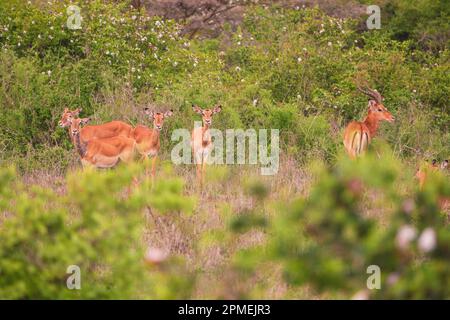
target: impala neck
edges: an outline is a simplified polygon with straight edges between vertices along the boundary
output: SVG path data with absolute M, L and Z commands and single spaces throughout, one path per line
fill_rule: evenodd
M 379 125 L 379 121 L 373 113 L 369 113 L 363 122 L 367 127 L 369 130 L 370 136 L 373 137 L 376 133 Z
M 73 133 L 73 138 L 75 146 L 81 158 L 82 158 L 85 156 L 86 152 L 86 144 L 81 142 L 80 137 L 80 133 L 78 132 L 74 134 Z
M 73 144 L 75 145 L 74 136 L 71 131 L 71 127 L 69 125 L 67 128 L 69 136 Z
M 211 125 L 209 124 L 203 124 L 202 130 L 204 134 L 207 130 L 209 130 Z
M 157 139 L 159 138 L 160 134 L 160 130 L 159 130 L 155 128 L 154 128 L 152 136 Z

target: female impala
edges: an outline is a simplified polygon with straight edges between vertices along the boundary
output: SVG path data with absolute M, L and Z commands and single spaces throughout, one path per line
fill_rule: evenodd
M 371 140 L 375 135 L 379 125 L 379 122 L 384 120 L 389 122 L 393 122 L 394 118 L 390 112 L 385 107 L 382 102 L 382 96 L 375 90 L 368 88 L 365 89 L 358 87 L 360 91 L 372 98 L 368 104 L 368 114 L 363 122 L 353 121 L 346 127 L 344 134 L 344 145 L 347 152 L 351 158 L 354 158 L 365 152 Z
M 121 121 L 112 121 L 107 123 L 98 125 L 91 125 L 81 128 L 80 135 L 82 142 L 87 142 L 95 138 L 107 138 L 116 136 L 120 136 L 131 137 L 132 130 L 132 126 L 125 123 Z M 76 109 L 72 111 L 65 107 L 61 120 L 59 122 L 60 127 L 69 127 L 74 119 L 79 117 L 78 116 L 82 109 Z M 69 134 L 72 138 L 72 135 L 69 128 Z M 75 142 L 72 140 L 73 144 Z
M 449 160 L 445 160 L 439 165 L 437 160 L 435 158 L 430 165 L 428 162 L 420 166 L 417 170 L 415 175 L 419 182 L 419 189 L 423 189 L 428 177 L 429 172 L 436 172 L 440 170 L 444 172 L 448 170 L 449 166 Z M 450 214 L 450 197 L 440 197 L 438 200 L 441 210 Z
M 135 155 L 136 143 L 134 139 L 128 138 L 123 136 L 119 136 L 107 138 L 96 138 L 92 139 L 87 142 L 81 140 L 80 125 L 86 124 L 91 119 L 87 118 L 75 118 L 77 119 L 72 119 L 70 129 L 72 140 L 73 140 L 77 151 L 81 158 L 82 163 L 84 167 L 92 166 L 98 168 L 109 168 L 113 167 L 119 163 L 119 161 L 128 162 L 132 161 Z
M 158 153 L 160 149 L 160 132 L 162 129 L 164 119 L 173 115 L 173 111 L 171 110 L 164 112 L 165 113 L 151 111 L 147 106 L 144 111 L 150 118 L 153 122 L 153 130 L 147 127 L 142 125 L 138 125 L 134 130 L 132 134 L 133 139 L 136 141 L 137 150 L 143 159 L 153 157 L 152 162 L 152 166 L 151 171 L 152 177 L 154 177 L 155 171 L 155 165 L 157 158 Z
M 198 105 L 192 105 L 193 111 L 203 116 L 202 117 L 203 126 L 201 127 L 194 128 L 192 132 L 191 145 L 195 162 L 197 166 L 197 178 L 202 186 L 203 182 L 203 175 L 206 161 L 213 147 L 211 136 L 209 130 L 212 123 L 212 116 L 217 113 L 221 111 L 222 107 L 220 104 L 212 109 L 206 109 L 202 110 Z

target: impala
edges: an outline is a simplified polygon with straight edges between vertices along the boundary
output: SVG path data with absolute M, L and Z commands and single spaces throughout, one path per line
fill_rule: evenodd
M 110 168 L 115 166 L 121 161 L 128 163 L 133 160 L 135 154 L 136 146 L 135 140 L 127 137 L 121 136 L 106 138 L 96 138 L 92 139 L 87 142 L 81 140 L 80 133 L 82 130 L 79 126 L 84 125 L 91 120 L 88 118 L 76 118 L 71 120 L 70 132 L 77 151 L 80 156 L 83 167 Z
M 204 172 L 205 164 L 210 153 L 213 148 L 213 144 L 209 130 L 212 123 L 212 116 L 218 113 L 222 110 L 222 106 L 218 105 L 211 109 L 202 109 L 196 105 L 192 105 L 193 111 L 201 115 L 202 119 L 203 127 L 198 127 L 193 129 L 191 139 L 191 144 L 194 160 L 197 166 L 197 179 L 200 183 L 200 187 L 203 183 L 203 176 Z
M 419 185 L 421 189 L 422 189 L 424 185 L 427 178 L 427 175 L 429 171 L 434 171 L 434 172 L 438 171 L 439 167 L 437 159 L 433 159 L 431 164 L 427 163 L 424 164 L 420 166 L 417 170 L 415 175 L 416 177 L 419 181 Z
M 108 138 L 112 137 L 119 136 L 131 137 L 132 133 L 132 126 L 125 123 L 121 121 L 112 121 L 107 123 L 98 125 L 91 125 L 83 127 L 80 132 L 80 137 L 82 142 L 87 142 L 95 138 Z M 69 135 L 72 137 L 70 130 L 70 125 L 74 119 L 78 118 L 81 109 L 76 109 L 72 111 L 65 107 L 61 120 L 59 122 L 59 126 L 64 128 L 65 127 L 69 127 Z M 73 144 L 75 142 L 72 140 Z
M 390 112 L 385 107 L 382 102 L 383 99 L 380 93 L 367 87 L 364 89 L 358 86 L 359 90 L 370 97 L 368 105 L 368 114 L 363 122 L 355 121 L 350 122 L 344 131 L 344 145 L 347 152 L 351 158 L 355 158 L 365 152 L 370 142 L 375 135 L 377 131 L 380 121 L 394 122 L 394 118 Z
M 444 171 L 448 170 L 449 160 L 445 160 L 439 165 L 438 160 L 434 159 L 431 164 L 426 163 L 420 166 L 417 170 L 415 176 L 419 181 L 419 185 L 420 189 L 423 189 L 426 182 L 427 182 L 428 174 L 431 172 Z M 441 197 L 437 200 L 442 211 L 450 213 L 450 197 Z
M 160 133 L 165 119 L 173 115 L 173 111 L 171 110 L 164 112 L 154 112 L 150 110 L 147 106 L 144 111 L 149 117 L 153 123 L 153 130 L 147 127 L 142 125 L 138 125 L 134 130 L 132 136 L 136 143 L 137 150 L 143 160 L 152 157 L 151 173 L 153 178 L 155 171 L 155 165 L 157 158 L 158 153 L 160 149 Z

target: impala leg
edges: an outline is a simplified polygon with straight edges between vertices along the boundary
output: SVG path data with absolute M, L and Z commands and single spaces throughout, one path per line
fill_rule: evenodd
M 201 182 L 202 186 L 204 182 L 205 169 L 205 165 L 207 160 L 207 156 L 208 155 L 202 154 L 202 158 L 201 175 Z
M 145 156 L 144 161 L 145 172 L 145 176 L 148 177 L 150 174 L 150 168 L 149 170 L 150 162 L 150 158 L 147 156 Z
M 199 153 L 195 153 L 194 156 L 195 157 L 196 171 L 197 185 L 200 186 L 201 186 L 201 177 L 202 171 L 201 173 L 202 167 L 202 158 L 200 154 Z
M 157 155 L 155 155 L 152 160 L 151 169 L 151 173 L 152 185 L 153 187 L 155 175 L 155 170 L 157 158 Z

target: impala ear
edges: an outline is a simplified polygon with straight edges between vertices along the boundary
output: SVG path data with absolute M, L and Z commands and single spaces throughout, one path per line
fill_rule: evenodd
M 167 110 L 164 114 L 164 117 L 169 117 L 173 115 L 173 110 L 172 109 L 168 111 Z
M 448 168 L 449 160 L 448 159 L 444 160 L 441 164 L 441 169 L 446 169 Z
M 373 109 L 376 108 L 377 104 L 377 103 L 376 101 L 371 99 L 371 100 L 368 101 L 368 105 L 369 109 Z
M 79 116 L 79 114 L 82 110 L 82 108 L 79 108 L 75 109 L 73 112 L 72 110 L 72 115 L 75 116 Z
M 91 119 L 89 118 L 81 118 L 80 120 L 80 124 L 83 125 L 88 124 L 86 123 L 90 122 Z
M 199 114 L 202 114 L 203 111 L 202 110 L 199 106 L 192 104 L 192 107 L 193 111 Z
M 151 117 L 153 117 L 154 114 L 153 109 L 152 111 L 149 107 L 145 107 L 144 110 L 145 113 Z
M 223 106 L 219 105 L 213 108 L 213 114 L 221 112 L 222 108 L 222 107 Z

